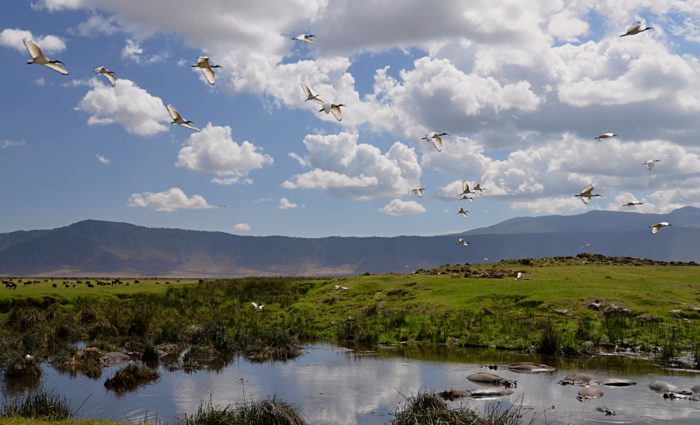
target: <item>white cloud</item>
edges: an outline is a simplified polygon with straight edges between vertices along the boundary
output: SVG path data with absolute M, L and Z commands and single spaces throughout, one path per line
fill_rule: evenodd
M 304 158 L 293 152 L 289 153 L 288 152 L 288 156 L 296 161 L 303 167 L 310 167 L 311 163 L 307 160 L 309 159 Z
M 104 17 L 100 15 L 92 15 L 84 21 L 72 28 L 68 28 L 69 34 L 92 38 L 102 35 L 109 36 L 121 31 L 115 17 Z
M 281 209 L 292 209 L 297 208 L 300 206 L 298 204 L 291 202 L 287 199 L 287 198 L 283 197 L 279 199 L 279 204 L 278 208 Z
M 111 163 L 111 159 L 99 154 L 96 154 L 96 159 L 101 163 L 105 165 L 110 165 Z
M 138 64 L 146 65 L 161 62 L 167 59 L 169 56 L 169 52 L 162 52 L 152 55 L 148 55 L 137 41 L 128 38 L 121 52 L 121 58 L 124 60 L 128 60 Z
M 232 139 L 231 128 L 227 126 L 214 126 L 210 123 L 200 132 L 191 134 L 179 152 L 177 166 L 193 170 L 215 174 L 214 183 L 225 185 L 237 183 L 252 183 L 250 179 L 243 178 L 252 171 L 273 163 L 273 158 L 266 154 L 262 153 L 260 148 L 247 141 L 238 144 Z
M 24 39 L 29 39 L 34 41 L 41 49 L 44 54 L 48 55 L 60 52 L 66 49 L 66 44 L 60 37 L 53 35 L 39 36 L 35 36 L 28 30 L 5 28 L 0 33 L 0 46 L 12 48 L 23 53 L 26 53 L 26 48 L 23 42 Z
M 27 143 L 23 140 L 19 140 L 3 139 L 5 140 L 0 140 L 0 149 L 6 149 L 6 148 L 23 146 Z
M 33 85 L 40 87 L 42 87 L 46 85 L 46 81 L 43 76 L 33 81 Z
M 132 207 L 138 207 L 151 209 L 156 211 L 167 212 L 171 212 L 180 209 L 206 209 L 213 208 L 201 195 L 195 195 L 188 197 L 179 187 L 174 187 L 162 192 L 155 193 L 151 192 L 135 193 L 130 196 L 128 205 Z
M 234 225 L 234 230 L 238 232 L 248 232 L 252 231 L 252 227 L 249 224 L 245 223 L 238 223 Z
M 78 110 L 89 114 L 88 125 L 99 125 L 120 124 L 130 133 L 142 136 L 151 136 L 168 130 L 167 123 L 171 120 L 161 99 L 152 95 L 128 79 L 121 78 L 116 80 L 116 87 L 111 87 L 92 79 L 90 83 L 92 88 L 82 99 L 77 107 Z
M 308 152 L 307 158 L 311 171 L 296 175 L 284 182 L 282 186 L 289 189 L 326 189 L 336 196 L 360 200 L 378 199 L 404 195 L 418 184 L 422 172 L 414 150 L 399 142 L 395 142 L 384 155 L 378 148 L 368 144 L 358 143 L 358 134 L 344 132 L 333 135 L 307 135 L 303 140 Z
M 544 197 L 528 201 L 514 201 L 509 203 L 510 209 L 521 211 L 527 211 L 538 214 L 556 214 L 577 213 L 585 211 L 588 208 L 599 208 L 593 202 L 588 206 L 582 203 L 579 199 L 572 197 Z
M 385 214 L 393 216 L 412 215 L 423 213 L 427 210 L 420 204 L 414 201 L 404 201 L 400 199 L 393 199 L 390 203 L 379 209 L 379 210 Z

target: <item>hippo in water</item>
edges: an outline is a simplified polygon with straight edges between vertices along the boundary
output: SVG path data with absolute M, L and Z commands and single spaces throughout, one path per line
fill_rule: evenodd
M 650 389 L 656 392 L 661 393 L 665 393 L 669 392 L 672 393 L 682 391 L 678 387 L 674 385 L 664 381 L 653 381 L 648 385 Z
M 564 379 L 560 380 L 558 383 L 562 385 L 575 385 L 573 384 L 585 385 L 589 384 L 592 379 L 590 375 L 580 372 L 572 372 L 567 374 Z
M 501 385 L 507 388 L 517 387 L 517 381 L 513 380 L 508 380 L 495 374 L 488 372 L 479 372 L 468 376 L 467 379 L 473 382 L 490 385 Z
M 700 384 L 691 387 L 691 391 L 696 394 L 700 394 Z
M 611 378 L 604 381 L 598 381 L 598 384 L 607 386 L 622 387 L 636 385 L 636 382 L 630 380 L 624 379 Z
M 479 398 L 495 398 L 513 394 L 513 390 L 502 388 L 488 388 L 486 389 L 460 390 L 451 389 L 438 393 L 438 396 L 446 400 L 451 401 L 464 397 Z
M 529 362 L 520 362 L 509 365 L 508 368 L 511 371 L 521 373 L 533 373 L 552 372 L 557 369 L 547 365 Z
M 616 414 L 617 413 L 613 410 L 607 407 L 603 406 L 604 407 L 597 407 L 596 410 L 598 410 L 600 412 L 605 413 L 606 416 L 615 416 Z
M 600 388 L 590 387 L 583 387 L 578 391 L 577 400 L 582 401 L 589 399 L 600 398 L 603 396 L 603 392 Z

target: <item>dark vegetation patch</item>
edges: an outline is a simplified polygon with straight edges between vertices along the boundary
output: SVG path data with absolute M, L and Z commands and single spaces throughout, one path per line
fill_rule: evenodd
M 0 417 L 20 417 L 53 421 L 63 420 L 72 418 L 74 414 L 67 400 L 61 397 L 54 391 L 43 391 L 28 392 L 24 397 L 15 398 L 5 402 L 0 411 Z
M 160 375 L 157 371 L 147 366 L 133 363 L 117 371 L 113 377 L 106 380 L 104 384 L 105 387 L 118 393 L 121 393 L 134 390 L 140 386 L 145 385 L 158 379 Z
M 292 405 L 272 397 L 261 401 L 247 401 L 241 404 L 221 407 L 213 406 L 211 402 L 205 404 L 201 404 L 195 413 L 178 419 L 175 425 L 305 425 L 306 423 L 301 416 Z

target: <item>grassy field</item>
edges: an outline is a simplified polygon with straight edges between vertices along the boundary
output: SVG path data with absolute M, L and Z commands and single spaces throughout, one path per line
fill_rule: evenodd
M 212 345 L 221 352 L 243 353 L 261 359 L 285 355 L 274 347 L 323 340 L 349 345 L 408 342 L 498 347 L 508 349 L 531 349 L 558 354 L 592 353 L 617 347 L 633 347 L 650 353 L 662 346 L 667 359 L 684 350 L 700 352 L 700 267 L 665 265 L 615 265 L 575 258 L 568 261 L 512 261 L 495 264 L 437 268 L 428 274 L 355 276 L 331 279 L 259 278 L 215 281 L 171 280 L 124 280 L 122 285 L 88 287 L 83 283 L 64 288 L 62 280 L 55 281 L 57 288 L 40 278 L 38 284 L 18 285 L 17 290 L 0 289 L 0 317 L 5 323 L 5 336 L 28 352 L 51 349 L 56 335 L 66 340 L 99 341 L 136 347 L 163 343 Z M 507 278 L 464 278 L 465 272 L 497 271 Z M 630 312 L 593 311 L 588 305 L 598 300 L 603 311 L 615 305 Z M 262 311 L 253 310 L 252 301 L 266 305 Z M 515 270 L 525 273 L 521 281 L 514 278 Z M 336 289 L 336 284 L 349 289 Z

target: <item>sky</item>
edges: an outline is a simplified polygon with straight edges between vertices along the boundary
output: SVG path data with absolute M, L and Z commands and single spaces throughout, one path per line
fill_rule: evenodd
M 40 0 L 4 2 L 0 16 L 0 114 L 0 232 L 58 227 L 86 219 L 119 221 L 148 226 L 221 231 L 243 235 L 346 236 L 434 235 L 465 231 L 521 216 L 582 213 L 592 209 L 631 210 L 621 205 L 630 201 L 644 202 L 633 211 L 665 213 L 686 205 L 700 206 L 700 1 L 642 0 L 490 0 L 426 2 L 422 0 L 264 0 L 254 2 L 217 0 Z M 28 54 L 21 40 L 33 39 L 50 59 L 61 59 L 70 73 L 67 77 L 41 65 L 27 65 Z M 345 104 L 341 122 L 304 97 L 302 81 L 327 102 Z M 193 65 L 199 55 L 208 55 L 216 67 L 217 83 L 211 87 Z M 458 200 L 462 182 L 480 183 L 486 191 L 472 202 Z M 199 133 L 172 123 L 164 104 L 170 104 L 201 129 Z M 592 182 L 601 196 L 586 205 L 573 196 Z M 420 138 L 433 131 L 447 133 L 441 153 Z M 618 37 L 636 20 L 654 29 L 630 37 Z M 102 65 L 118 76 L 115 88 L 93 70 Z M 316 45 L 290 39 L 299 33 L 315 34 Z M 618 137 L 598 142 L 592 139 L 602 132 L 615 132 Z M 650 159 L 660 159 L 651 172 L 642 163 Z M 414 187 L 426 187 L 422 199 L 410 192 Z M 471 212 L 467 219 L 457 214 L 460 205 Z

